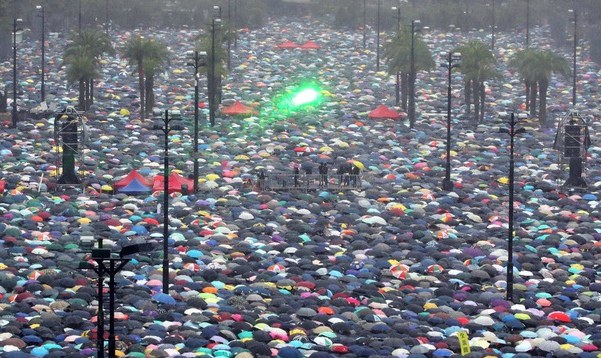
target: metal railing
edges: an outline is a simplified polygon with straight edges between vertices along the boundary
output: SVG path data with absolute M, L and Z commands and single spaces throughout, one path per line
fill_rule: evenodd
M 309 174 L 301 173 L 297 174 L 286 172 L 271 172 L 265 174 L 264 180 L 259 177 L 252 178 L 254 187 L 260 190 L 292 190 L 296 189 L 300 190 L 317 189 L 335 189 L 339 190 L 350 189 L 359 189 L 362 185 L 362 179 L 361 174 L 329 174 L 325 175 L 319 174 Z

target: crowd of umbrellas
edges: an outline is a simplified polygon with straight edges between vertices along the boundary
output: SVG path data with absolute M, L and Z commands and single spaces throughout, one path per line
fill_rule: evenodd
M 80 238 L 92 236 L 114 250 L 135 243 L 155 243 L 156 250 L 135 255 L 116 277 L 116 348 L 119 356 L 136 357 L 450 357 L 465 354 L 470 357 L 597 356 L 601 353 L 601 215 L 599 211 L 600 149 L 595 139 L 599 123 L 588 121 L 592 140 L 585 167 L 586 188 L 575 192 L 561 187 L 568 173 L 553 145 L 556 127 L 540 128 L 534 119 L 520 123 L 527 131 L 516 140 L 514 272 L 514 300 L 507 300 L 508 136 L 499 133 L 498 111 L 518 111 L 524 97 L 519 77 L 506 68 L 507 58 L 519 48 L 514 34 L 498 34 L 496 55 L 505 78 L 489 84 L 489 115 L 479 125 L 464 119 L 460 72 L 455 75 L 453 92 L 452 191 L 443 191 L 446 121 L 438 113 L 446 111 L 445 69 L 419 73 L 417 83 L 418 122 L 410 131 L 402 113 L 393 120 L 368 117 L 380 104 L 401 113 L 394 101 L 394 78 L 375 70 L 374 35 L 363 50 L 361 32 L 333 30 L 314 19 L 271 21 L 263 29 L 242 31 L 232 55 L 233 71 L 224 79 L 223 106 L 241 103 L 253 109 L 243 116 L 218 114 L 216 127 L 208 127 L 205 108 L 201 109 L 200 178 L 199 193 L 172 191 L 169 206 L 170 292 L 161 292 L 162 218 L 160 185 L 142 196 L 119 192 L 114 184 L 133 171 L 148 179 L 162 173 L 162 136 L 139 116 L 135 76 L 122 57 L 103 59 L 103 74 L 95 89 L 96 101 L 87 115 L 88 139 L 79 168 L 87 187 L 53 191 L 58 152 L 54 140 L 54 114 L 37 113 L 39 43 L 23 43 L 18 55 L 24 106 L 38 114 L 19 121 L 17 129 L 2 129 L 0 143 L 0 178 L 7 183 L 0 201 L 0 357 L 92 357 L 96 355 L 97 277 L 93 271 L 78 269 L 86 255 Z M 256 191 L 242 184 L 261 170 L 292 173 L 293 162 L 328 163 L 331 168 L 350 161 L 363 166 L 360 190 Z M 156 79 L 157 108 L 181 110 L 190 129 L 193 104 L 193 74 L 186 61 L 196 33 L 171 29 L 149 33 L 169 45 L 173 56 L 168 72 Z M 321 84 L 325 101 L 319 106 L 279 118 L 269 104 L 276 95 L 307 79 Z M 77 92 L 66 84 L 60 61 L 65 39 L 51 36 L 47 55 L 47 95 L 57 106 L 76 105 Z M 582 56 L 578 83 L 583 115 L 593 116 L 601 99 L 598 92 L 599 67 Z M 187 179 L 192 171 L 192 134 L 187 129 L 169 135 L 172 171 Z M 482 32 L 429 32 L 422 34 L 435 56 Z M 552 78 L 548 102 L 559 116 L 569 107 L 571 85 L 567 79 Z M 532 40 L 546 47 L 544 29 L 536 29 Z M 123 43 L 132 33 L 113 31 L 114 43 Z M 278 48 L 287 42 L 312 45 L 307 48 Z M 466 333 L 470 353 L 458 337 Z M 7 79 L 10 66 L 2 66 L 0 74 Z

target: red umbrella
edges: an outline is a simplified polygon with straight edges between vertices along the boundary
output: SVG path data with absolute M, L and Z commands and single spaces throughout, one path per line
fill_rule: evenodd
M 282 49 L 293 49 L 298 48 L 298 45 L 295 43 L 291 41 L 285 41 L 285 42 L 276 46 L 277 48 Z
M 379 105 L 376 109 L 372 110 L 368 115 L 369 118 L 374 119 L 401 119 L 401 114 L 394 110 L 387 107 L 387 106 L 383 105 Z

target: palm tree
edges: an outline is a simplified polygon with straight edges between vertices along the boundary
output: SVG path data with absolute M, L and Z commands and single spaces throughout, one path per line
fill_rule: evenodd
M 129 66 L 135 66 L 138 77 L 138 88 L 140 96 L 140 115 L 143 120 L 145 113 L 145 83 L 144 64 L 144 60 L 149 51 L 148 39 L 147 39 L 140 35 L 134 35 L 128 39 L 123 50 L 123 56 L 129 60 Z
M 67 80 L 70 82 L 78 82 L 79 88 L 79 95 L 78 99 L 79 105 L 78 104 L 80 110 L 86 110 L 87 97 L 86 82 L 99 76 L 96 64 L 92 56 L 84 51 L 83 51 L 72 54 L 64 60 L 67 66 L 66 71 Z
M 536 62 L 533 61 L 536 51 L 535 49 L 525 49 L 514 54 L 510 59 L 508 64 L 519 73 L 525 86 L 526 96 L 526 109 L 529 110 L 532 117 L 536 115 L 537 83 L 535 77 L 535 70 L 532 65 Z
M 93 30 L 84 30 L 77 33 L 72 33 L 69 43 L 65 49 L 64 54 L 65 63 L 69 63 L 71 57 L 80 57 L 81 54 L 84 54 L 90 58 L 96 68 L 99 67 L 101 57 L 106 54 L 114 56 L 115 52 L 109 37 L 105 33 Z M 80 109 L 85 110 L 93 101 L 93 78 L 84 79 L 84 102 L 80 104 Z
M 406 30 L 400 32 L 392 41 L 384 45 L 384 51 L 383 56 L 388 66 L 387 74 L 394 75 L 400 72 L 401 82 L 401 103 L 403 110 L 407 110 L 408 97 L 409 93 L 408 91 L 409 85 L 411 68 L 410 64 L 411 52 L 411 32 Z M 425 42 L 416 36 L 414 45 L 415 63 L 416 71 L 428 71 L 434 68 L 435 64 L 432 55 Z
M 496 68 L 496 61 L 488 45 L 476 40 L 472 40 L 461 46 L 456 50 L 462 54 L 460 71 L 464 74 L 464 85 L 465 101 L 467 108 L 467 114 L 471 113 L 471 103 L 473 98 L 475 117 L 479 122 L 483 121 L 485 109 L 485 100 L 486 90 L 485 82 L 499 77 L 500 75 Z
M 539 122 L 544 125 L 546 121 L 547 112 L 546 105 L 548 85 L 553 73 L 557 73 L 563 75 L 569 75 L 570 69 L 567 60 L 559 56 L 548 50 L 527 49 L 516 53 L 510 60 L 509 64 L 519 72 L 526 86 L 527 105 L 530 111 L 531 116 L 536 116 L 536 108 L 537 94 L 539 99 L 539 108 L 538 112 L 539 118 Z
M 213 45 L 213 35 L 210 28 L 206 33 L 198 38 L 198 43 L 197 47 L 198 51 L 203 51 L 207 53 L 207 57 L 205 62 L 205 66 L 199 69 L 199 73 L 206 71 L 207 75 L 207 79 L 209 96 L 209 106 L 213 112 L 217 104 L 221 102 L 221 80 L 227 73 L 227 54 L 222 45 L 227 40 L 227 36 L 231 36 L 225 31 L 216 31 L 214 36 L 215 42 Z M 217 98 L 211 97 L 211 94 L 216 95 Z M 211 77 L 212 71 L 210 69 L 214 70 L 212 79 Z
M 160 71 L 165 64 L 168 63 L 168 54 L 167 46 L 160 42 L 152 40 L 148 45 L 148 53 L 143 62 L 145 77 L 145 105 L 146 115 L 150 114 L 155 104 L 154 87 L 154 77 L 156 73 Z

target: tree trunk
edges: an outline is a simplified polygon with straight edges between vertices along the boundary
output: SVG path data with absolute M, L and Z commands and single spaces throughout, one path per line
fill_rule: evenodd
M 79 110 L 81 111 L 85 111 L 85 81 L 84 79 L 80 79 L 79 82 L 79 94 L 78 98 Z
M 146 116 L 150 115 L 155 104 L 154 87 L 154 75 L 148 75 L 145 82 L 145 100 L 146 100 L 145 104 Z
M 408 99 L 408 85 L 409 77 L 407 73 L 401 73 L 401 96 L 402 108 L 405 112 L 407 111 Z
M 536 116 L 536 112 L 537 92 L 537 82 L 533 82 L 530 86 L 530 107 L 529 105 L 530 111 L 530 116 L 532 117 Z
M 464 82 L 464 91 L 466 107 L 466 113 L 468 114 L 468 118 L 470 117 L 471 111 L 471 82 L 472 81 L 468 80 Z
M 484 83 L 480 82 L 479 85 L 479 93 L 480 109 L 480 113 L 479 120 L 481 123 L 484 121 L 485 103 L 485 99 L 486 95 L 485 88 L 486 90 Z
M 89 85 L 90 79 L 86 79 L 84 83 L 84 111 L 86 111 L 89 107 Z
M 526 107 L 526 111 L 530 111 L 530 89 L 531 85 L 530 81 L 525 81 L 526 100 L 525 101 Z
M 547 103 L 547 95 L 548 83 L 545 79 L 545 81 L 540 81 L 539 84 L 539 120 L 540 124 L 544 126 L 546 124 L 547 108 L 546 109 Z
M 479 90 L 479 82 L 475 80 L 471 80 L 472 88 L 472 92 L 474 100 L 474 118 L 478 121 L 479 121 L 480 115 L 479 117 L 480 111 Z
M 409 124 L 410 128 L 414 128 L 415 123 L 416 119 L 416 114 L 415 91 L 416 73 L 411 73 L 409 77 L 409 104 L 408 108 L 409 116 Z
M 140 106 L 140 115 L 142 121 L 145 117 L 145 87 L 144 82 L 145 82 L 143 66 L 142 60 L 138 61 L 138 82 L 140 96 L 139 100 Z

